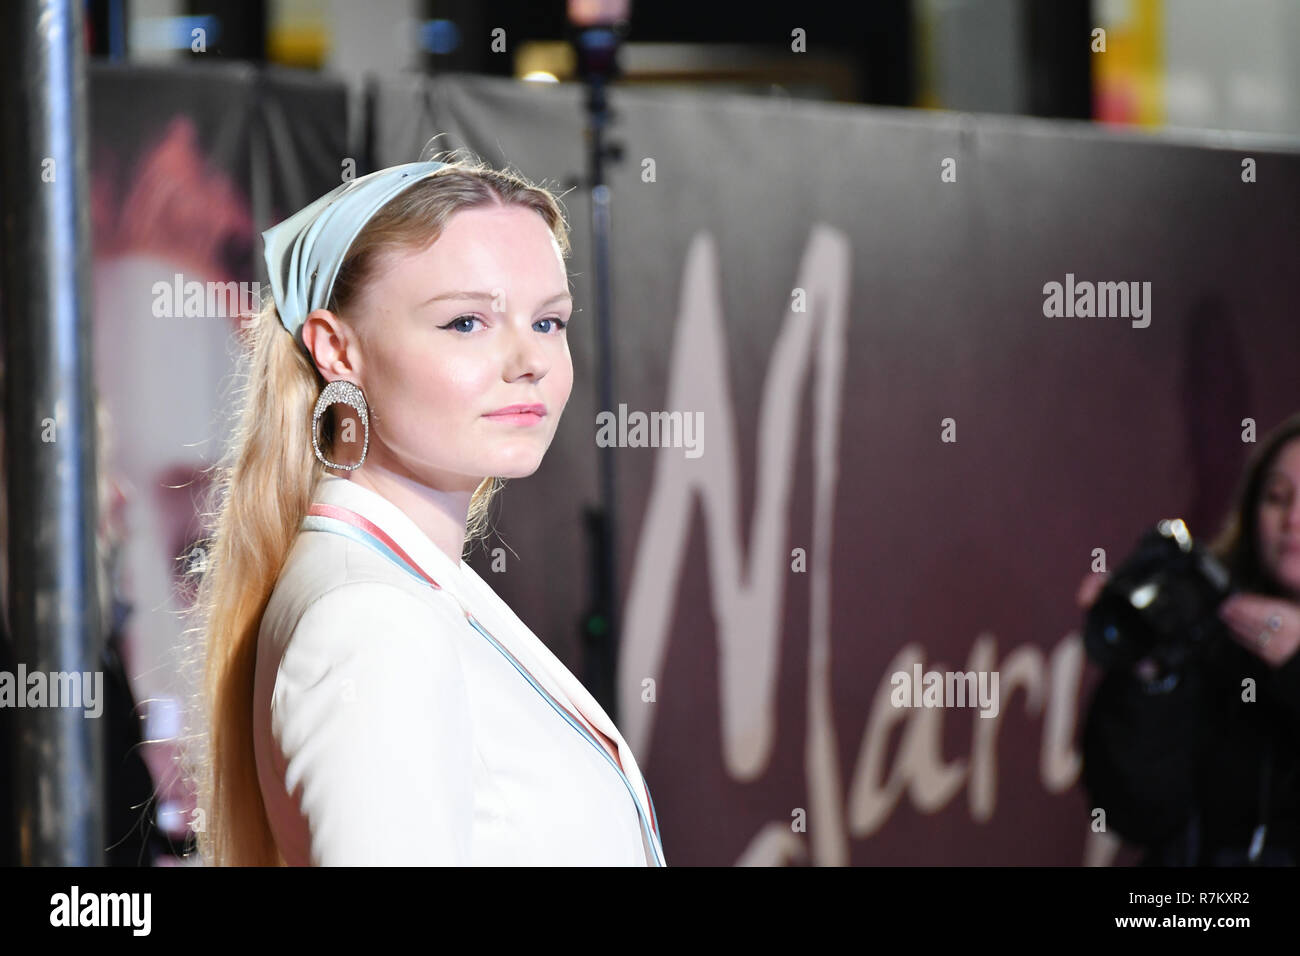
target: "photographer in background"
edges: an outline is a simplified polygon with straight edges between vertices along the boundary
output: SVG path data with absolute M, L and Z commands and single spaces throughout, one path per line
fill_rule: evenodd
M 1147 850 L 1141 865 L 1181 866 L 1300 865 L 1300 413 L 1288 419 L 1266 436 L 1249 460 L 1230 516 L 1209 550 L 1231 574 L 1232 593 L 1220 603 L 1202 638 L 1174 652 L 1179 666 L 1163 669 L 1150 654 L 1133 665 L 1108 668 L 1090 704 L 1083 730 L 1083 784 L 1094 807 L 1105 810 L 1107 828 Z M 1086 576 L 1078 595 L 1080 605 L 1090 609 L 1107 582 L 1101 573 Z

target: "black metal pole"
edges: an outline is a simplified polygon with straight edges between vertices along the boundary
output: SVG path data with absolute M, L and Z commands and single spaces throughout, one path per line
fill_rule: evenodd
M 1094 25 L 1090 0 L 1059 0 L 1046 4 L 1023 0 L 1024 8 L 1028 102 L 1025 112 L 1037 116 L 1088 120 L 1092 118 L 1092 54 L 1087 40 Z
M 586 85 L 588 156 L 587 186 L 591 197 L 592 249 L 597 345 L 596 365 L 597 411 L 617 412 L 614 406 L 614 359 L 610 249 L 610 190 L 605 181 L 605 162 L 621 155 L 618 146 L 606 144 L 605 135 L 610 115 L 607 99 L 608 84 L 617 74 L 616 58 L 622 27 L 600 26 L 579 30 L 574 39 L 580 75 Z M 600 509 L 587 508 L 586 517 L 591 564 L 592 602 L 583 620 L 583 682 L 614 722 L 618 722 L 616 684 L 619 640 L 617 503 L 615 466 L 617 447 L 598 448 Z
M 100 672 L 104 630 L 96 536 L 98 514 L 89 263 L 85 59 L 81 0 L 16 0 L 8 9 L 0 128 L 4 201 L 3 288 L 8 601 L 16 664 L 30 677 L 15 689 L 26 705 L 15 708 L 15 826 L 20 865 L 103 865 L 104 857 L 102 722 L 83 706 L 67 706 L 71 682 L 49 683 L 44 707 L 30 691 L 32 674 L 72 676 Z

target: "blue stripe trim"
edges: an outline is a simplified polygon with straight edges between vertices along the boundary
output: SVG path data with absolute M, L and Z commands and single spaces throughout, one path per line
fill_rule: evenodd
M 627 775 L 609 753 L 586 728 L 573 719 L 511 654 L 470 615 L 466 619 L 475 630 L 489 641 L 567 723 L 596 748 L 620 777 L 632 798 L 643 834 L 647 836 L 658 866 L 664 867 L 661 838 L 646 816 Z M 395 552 L 372 534 L 343 520 L 327 516 L 305 515 L 300 525 L 301 530 L 325 532 L 339 534 L 371 548 L 390 560 L 422 585 L 430 586 L 429 582 L 415 571 Z M 653 804 L 648 785 L 644 786 L 653 813 Z
M 302 520 L 300 529 L 311 531 L 323 531 L 342 535 L 378 551 L 420 583 L 429 587 L 429 582 L 409 567 L 409 565 L 380 540 L 365 531 L 337 518 L 315 515 L 307 515 Z
M 605 749 L 590 733 L 559 705 L 553 698 L 514 658 L 510 653 L 471 616 L 468 620 L 480 634 L 484 636 L 551 706 L 558 714 L 595 747 L 611 766 L 623 781 L 633 799 L 641 826 L 656 857 L 657 865 L 663 866 L 658 836 L 651 828 L 633 788 L 625 773 Z

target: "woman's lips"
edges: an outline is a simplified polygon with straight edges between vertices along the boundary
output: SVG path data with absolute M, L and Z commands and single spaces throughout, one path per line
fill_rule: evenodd
M 523 412 L 494 413 L 486 416 L 490 420 L 521 425 L 533 425 L 542 421 L 545 414 L 527 411 Z

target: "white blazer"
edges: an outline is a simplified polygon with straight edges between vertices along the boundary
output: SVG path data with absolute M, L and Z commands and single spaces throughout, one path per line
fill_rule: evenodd
M 326 530 L 300 530 L 262 618 L 258 642 L 254 698 L 254 740 L 258 778 L 273 835 L 290 865 L 666 865 L 650 796 L 633 756 L 614 723 L 577 680 L 463 559 L 457 567 L 404 512 L 381 495 L 346 479 L 327 475 L 318 484 L 313 501 L 349 509 L 380 528 L 442 589 L 438 591 L 363 541 Z M 584 719 L 617 744 L 617 759 L 580 728 Z M 471 624 L 466 611 L 500 644 L 500 648 Z

